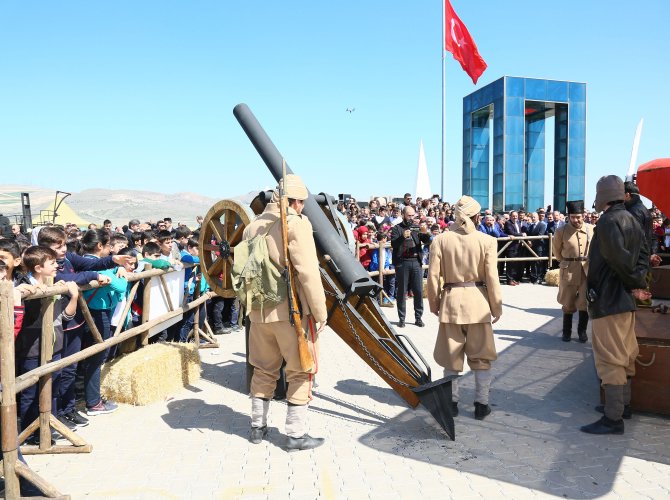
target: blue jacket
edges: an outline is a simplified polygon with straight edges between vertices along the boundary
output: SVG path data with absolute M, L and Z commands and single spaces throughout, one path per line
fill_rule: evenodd
M 375 271 L 379 270 L 379 249 L 376 249 L 372 254 L 371 261 L 369 267 L 369 271 Z M 391 263 L 391 259 L 392 253 L 390 248 L 387 248 L 385 252 L 385 258 L 384 269 L 390 269 Z
M 115 273 L 116 269 L 110 269 L 100 272 L 99 274 L 109 276 L 112 280 L 110 284 L 99 288 L 83 292 L 83 298 L 87 301 L 89 309 L 98 310 L 109 310 L 114 308 L 117 302 L 125 296 L 129 282 L 124 278 L 118 278 Z M 88 259 L 103 260 L 93 255 L 87 254 L 83 258 Z
M 496 222 L 491 229 L 483 223 L 481 223 L 478 228 L 479 231 L 489 235 L 493 237 L 498 238 L 506 236 L 502 231 Z
M 108 269 L 115 266 L 111 256 L 103 258 L 96 258 L 94 259 L 83 257 L 75 253 L 68 252 L 63 260 L 57 260 L 58 268 L 54 281 L 74 281 L 77 285 L 82 286 L 98 279 L 98 271 Z

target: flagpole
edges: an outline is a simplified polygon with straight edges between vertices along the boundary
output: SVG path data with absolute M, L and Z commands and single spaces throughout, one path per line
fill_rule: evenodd
M 441 43 L 442 77 L 442 105 L 441 110 L 442 114 L 441 119 L 441 172 L 440 195 L 443 202 L 444 200 L 444 179 L 445 157 L 445 127 L 446 105 L 446 100 L 445 85 L 446 81 L 445 58 L 445 35 L 446 37 L 445 28 L 445 0 L 441 0 L 442 4 L 442 36 Z

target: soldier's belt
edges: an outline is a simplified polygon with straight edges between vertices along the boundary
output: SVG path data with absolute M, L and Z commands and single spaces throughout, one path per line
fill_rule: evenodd
M 564 258 L 561 260 L 569 262 L 580 261 L 587 261 L 589 257 L 583 256 L 580 257 Z
M 469 282 L 465 282 L 449 283 L 444 284 L 443 288 L 447 290 L 451 290 L 452 288 L 469 287 L 481 287 L 485 286 L 485 282 L 477 281 L 479 282 L 470 281 Z

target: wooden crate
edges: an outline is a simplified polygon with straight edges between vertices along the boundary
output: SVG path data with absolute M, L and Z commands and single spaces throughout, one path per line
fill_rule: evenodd
M 650 284 L 650 288 L 652 295 L 655 299 L 670 299 L 670 265 L 665 265 L 663 266 L 653 267 L 651 270 L 652 276 L 652 280 Z
M 663 314 L 653 313 L 647 308 L 636 311 L 636 335 L 640 350 L 636 365 L 636 373 L 632 383 L 632 397 L 631 406 L 634 410 L 651 412 L 670 415 L 670 314 Z

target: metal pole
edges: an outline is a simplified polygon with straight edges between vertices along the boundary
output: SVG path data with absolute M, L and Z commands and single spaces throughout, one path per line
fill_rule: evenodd
M 442 102 L 441 113 L 442 111 L 441 121 L 442 125 L 441 130 L 441 173 L 440 196 L 441 200 L 444 201 L 444 176 L 446 149 L 445 131 L 446 103 L 446 87 L 445 50 L 444 46 L 445 42 L 445 2 L 442 0 L 442 30 L 441 51 L 442 73 Z

